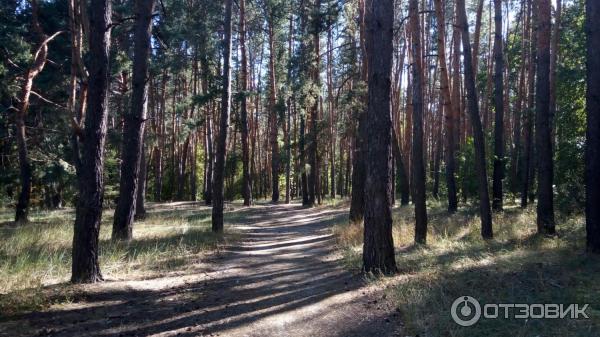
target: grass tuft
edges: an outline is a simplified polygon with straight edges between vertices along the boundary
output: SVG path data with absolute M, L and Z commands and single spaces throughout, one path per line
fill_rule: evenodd
M 63 283 L 69 282 L 71 267 L 71 249 L 73 230 L 74 214 L 72 210 L 31 212 L 29 224 L 15 227 L 8 224 L 0 226 L 0 308 L 1 315 L 10 315 L 26 311 L 42 309 L 56 302 L 68 301 L 72 289 Z M 202 252 L 219 249 L 219 246 L 236 237 L 235 233 L 228 232 L 224 235 L 214 234 L 210 228 L 210 209 L 204 207 L 192 206 L 175 210 L 161 209 L 161 205 L 151 206 L 147 216 L 134 224 L 134 239 L 130 242 L 117 242 L 110 240 L 113 212 L 109 210 L 104 212 L 100 235 L 100 263 L 103 276 L 109 280 L 142 279 L 157 277 L 166 273 L 192 268 Z M 0 221 L 12 215 L 7 211 L 0 214 Z
M 584 218 L 580 216 L 557 217 L 558 237 L 543 237 L 536 235 L 535 210 L 506 207 L 505 211 L 494 215 L 494 240 L 484 241 L 480 235 L 480 219 L 472 207 L 464 208 L 455 214 L 449 215 L 441 205 L 428 209 L 429 220 L 427 245 L 414 246 L 414 209 L 410 207 L 394 208 L 393 236 L 399 274 L 389 281 L 391 298 L 398 306 L 409 335 L 434 336 L 600 336 L 600 283 L 596 281 L 600 276 L 600 257 L 585 254 Z M 461 327 L 452 320 L 450 310 L 453 300 L 462 295 L 469 295 L 484 303 L 589 303 L 588 315 L 591 319 L 583 320 L 559 319 L 531 320 L 499 319 L 494 320 L 482 319 L 472 327 Z M 346 266 L 353 269 L 360 269 L 362 249 L 362 223 L 339 223 L 334 229 Z

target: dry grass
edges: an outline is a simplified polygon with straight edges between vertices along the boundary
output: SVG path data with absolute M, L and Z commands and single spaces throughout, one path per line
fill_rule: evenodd
M 457 214 L 449 215 L 442 206 L 433 204 L 429 208 L 429 228 L 426 246 L 413 246 L 414 232 L 414 215 L 412 207 L 396 208 L 394 213 L 393 235 L 396 248 L 396 261 L 400 271 L 398 276 L 384 282 L 391 285 L 389 294 L 397 304 L 407 328 L 407 334 L 425 336 L 600 336 L 600 261 L 600 257 L 585 255 L 584 220 L 582 216 L 558 217 L 558 236 L 553 238 L 536 236 L 535 211 L 531 209 L 522 210 L 514 206 L 506 208 L 505 212 L 494 215 L 495 238 L 488 242 L 481 239 L 479 218 L 471 207 L 461 209 Z M 511 319 L 483 320 L 471 327 L 460 327 L 451 320 L 450 308 L 453 301 L 461 295 L 470 295 L 484 303 L 589 303 L 589 320 L 517 320 Z M 338 224 L 334 229 L 348 268 L 359 269 L 361 264 L 362 224 Z
M 154 205 L 145 219 L 134 224 L 134 240 L 128 243 L 110 241 L 113 211 L 105 210 L 100 236 L 100 262 L 103 275 L 107 280 L 140 279 L 157 277 L 173 271 L 183 271 L 198 262 L 202 252 L 215 250 L 226 241 L 235 238 L 235 234 L 216 235 L 210 231 L 210 209 L 201 206 L 165 207 L 161 205 Z M 74 216 L 73 210 L 35 211 L 30 216 L 31 223 L 20 227 L 9 226 L 7 221 L 13 214 L 5 211 L 0 214 L 0 223 L 5 223 L 0 228 L 0 310 L 1 314 L 13 314 L 18 312 L 43 308 L 51 304 L 46 289 L 51 288 L 65 294 L 70 291 L 69 287 L 60 285 L 69 281 L 71 264 L 71 250 Z M 64 300 L 66 296 L 58 296 Z

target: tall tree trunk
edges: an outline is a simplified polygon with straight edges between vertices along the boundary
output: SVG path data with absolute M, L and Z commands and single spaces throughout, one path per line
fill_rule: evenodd
M 551 46 L 549 82 L 550 82 L 550 95 L 549 99 L 550 111 L 550 125 L 552 132 L 552 142 L 554 146 L 554 129 L 555 131 L 554 122 L 557 108 L 556 101 L 556 89 L 557 67 L 558 58 L 560 49 L 559 42 L 560 42 L 562 6 L 562 0 L 556 0 L 555 22 L 552 29 Z
M 425 182 L 426 178 L 423 155 L 423 116 L 424 112 L 423 97 L 423 71 L 420 23 L 418 11 L 418 0 L 410 0 L 409 5 L 409 16 L 412 46 L 411 47 L 413 58 L 412 72 L 413 78 L 412 96 L 413 100 L 413 115 L 412 122 L 413 139 L 412 146 L 412 180 L 413 192 L 412 197 L 415 208 L 415 243 L 426 243 L 427 229 L 427 221 L 426 198 Z
M 600 253 L 600 206 L 600 161 L 600 51 L 598 47 L 600 44 L 600 27 L 597 22 L 600 22 L 600 2 L 593 0 L 586 0 L 586 17 L 585 22 L 587 55 L 587 102 L 586 163 L 586 220 L 587 242 L 587 250 L 594 253 Z
M 357 222 L 362 220 L 364 216 L 365 198 L 366 160 L 366 152 L 367 150 L 366 141 L 368 129 L 367 111 L 364 109 L 359 112 L 357 128 L 355 138 L 352 168 L 352 176 L 351 201 L 349 215 L 350 221 Z M 362 61 L 361 78 L 364 82 L 368 82 L 368 56 L 366 52 L 366 23 L 365 19 L 367 7 L 370 7 L 373 0 L 361 0 L 359 3 L 359 9 L 360 13 L 359 17 L 360 25 L 360 44 L 363 57 Z
M 473 72 L 476 76 L 478 72 L 479 49 L 480 47 L 481 28 L 484 0 L 478 0 L 476 15 L 475 26 L 474 36 L 473 51 Z
M 71 73 L 70 88 L 70 93 L 67 108 L 71 113 L 72 132 L 70 136 L 70 143 L 72 147 L 73 157 L 73 162 L 75 169 L 77 175 L 80 171 L 81 167 L 80 156 L 80 146 L 79 142 L 83 127 L 81 125 L 85 112 L 85 108 L 87 97 L 87 90 L 88 74 L 82 59 L 83 39 L 83 25 L 82 21 L 84 16 L 82 12 L 82 5 L 80 1 L 76 0 L 69 0 L 69 26 L 71 33 L 71 65 L 70 69 Z M 77 91 L 77 79 L 80 78 L 79 93 Z
M 493 199 L 492 206 L 494 210 L 501 211 L 503 207 L 503 181 L 505 174 L 505 164 L 504 155 L 505 151 L 504 136 L 504 85 L 503 81 L 504 65 L 502 29 L 502 0 L 494 0 L 494 21 L 495 25 L 494 42 L 494 61 L 495 65 L 494 82 L 495 129 L 494 130 L 494 155 L 493 178 Z
M 232 0 L 225 0 L 225 7 L 224 34 L 224 44 L 223 57 L 224 61 L 223 68 L 223 93 L 222 97 L 219 134 L 217 140 L 216 158 L 213 176 L 212 196 L 213 200 L 212 217 L 212 231 L 219 233 L 223 231 L 224 186 L 224 170 L 226 154 L 227 136 L 229 125 L 231 94 L 231 68 L 230 70 L 232 38 L 231 40 L 232 20 Z
M 122 160 L 118 203 L 115 210 L 112 232 L 112 239 L 119 240 L 131 240 L 136 203 L 140 165 L 146 165 L 142 160 L 142 151 L 148 99 L 148 74 L 150 43 L 154 0 L 135 0 L 136 22 L 134 37 L 134 54 L 132 86 L 131 108 L 127 109 L 123 117 L 124 122 L 123 133 Z
M 537 219 L 538 233 L 543 234 L 555 234 L 555 227 L 553 201 L 553 166 L 552 135 L 550 123 L 550 108 L 549 104 L 550 92 L 549 78 L 550 66 L 550 42 L 551 20 L 551 7 L 550 0 L 537 0 L 538 21 L 537 42 L 537 55 L 538 63 L 537 67 L 536 98 L 536 135 L 535 133 L 537 156 L 536 160 L 538 176 L 537 202 Z
M 103 183 L 105 143 L 107 127 L 109 72 L 109 59 L 111 24 L 111 0 L 91 0 L 90 7 L 90 22 L 89 45 L 90 67 L 88 94 L 88 103 L 84 133 L 80 176 L 79 177 L 79 191 L 74 228 L 72 255 L 72 271 L 71 282 L 76 283 L 92 283 L 102 280 L 98 258 L 98 243 L 103 201 Z
M 461 34 L 463 47 L 464 59 L 465 85 L 467 93 L 468 109 L 472 126 L 473 132 L 475 152 L 475 166 L 478 178 L 478 187 L 480 214 L 482 227 L 481 228 L 481 234 L 484 239 L 489 239 L 493 238 L 492 220 L 491 215 L 487 175 L 485 157 L 485 141 L 480 117 L 473 69 L 469 31 L 464 0 L 457 0 L 456 3 L 460 29 L 462 30 Z
M 451 118 L 450 116 L 451 123 L 454 127 L 450 136 L 454 146 L 452 148 L 455 154 L 461 143 L 462 137 L 461 129 L 465 129 L 461 127 L 462 110 L 461 107 L 462 103 L 461 96 L 461 86 L 460 63 L 460 45 L 461 41 L 460 30 L 458 20 L 457 10 L 455 9 L 453 21 L 454 25 L 452 39 L 453 43 L 451 59 L 452 74 L 451 101 Z M 464 198 L 466 194 L 464 187 L 462 193 Z M 458 206 L 458 196 L 455 204 Z M 463 179 L 463 185 L 466 180 L 467 179 Z M 450 202 L 449 204 L 449 212 L 450 210 Z M 457 190 L 458 195 L 458 187 Z
M 213 184 L 214 172 L 213 168 L 215 155 L 214 152 L 213 140 L 212 129 L 212 119 L 211 117 L 213 108 L 209 108 L 211 109 L 207 109 L 206 131 L 206 141 L 208 152 L 208 168 L 206 174 L 206 190 L 204 195 L 205 205 L 211 205 L 213 198 Z
M 246 45 L 245 3 L 245 0 L 240 0 L 239 4 L 240 8 L 240 19 L 239 26 L 241 57 L 241 74 L 240 78 L 243 95 L 240 106 L 241 139 L 242 145 L 242 195 L 244 199 L 244 205 L 249 207 L 252 203 L 252 195 L 251 180 L 249 168 L 249 159 L 248 122 L 247 100 L 246 96 L 248 89 L 248 71 Z
M 513 146 L 511 156 L 511 164 L 510 168 L 511 182 L 511 192 L 517 195 L 519 184 L 519 169 L 523 161 L 521 157 L 522 151 L 521 145 L 522 137 L 522 119 L 525 115 L 523 112 L 525 93 L 525 75 L 527 54 L 526 49 L 527 46 L 526 41 L 529 16 L 526 1 L 522 1 L 521 18 L 523 25 L 521 41 L 521 64 L 520 66 L 516 100 L 515 107 L 515 122 L 513 128 Z
M 316 201 L 318 190 L 318 180 L 319 173 L 318 162 L 318 125 L 319 103 L 319 93 L 317 92 L 313 96 L 314 102 L 310 110 L 310 114 L 308 126 L 309 131 L 308 158 L 310 169 L 308 176 L 308 183 L 309 205 L 313 206 Z M 315 59 L 311 64 L 311 75 L 313 83 L 316 87 L 320 87 L 320 38 L 319 36 L 321 27 L 320 10 L 321 0 L 315 0 L 314 5 L 314 12 L 312 18 L 312 52 L 310 57 Z
M 536 23 L 537 12 L 533 7 L 532 0 L 527 0 L 528 11 L 530 19 L 526 20 L 528 25 L 534 24 L 534 32 L 528 32 L 528 39 L 529 44 L 527 48 L 528 55 L 527 98 L 527 106 L 525 120 L 524 130 L 525 149 L 522 172 L 523 174 L 521 196 L 521 207 L 524 208 L 528 205 L 528 199 L 533 178 L 532 170 L 533 144 L 533 113 L 535 93 L 535 83 L 536 55 L 535 56 L 537 21 Z
M 287 120 L 285 138 L 286 161 L 285 174 L 286 185 L 285 190 L 285 202 L 286 204 L 290 203 L 291 195 L 291 162 L 292 158 L 291 147 L 291 124 L 292 104 L 293 98 L 290 96 L 288 96 L 287 103 Z M 293 14 L 290 14 L 289 23 L 288 52 L 288 56 L 291 58 L 293 54 L 294 26 Z M 289 86 L 292 80 L 292 69 L 291 64 L 288 64 L 287 80 Z
M 455 173 L 456 167 L 455 140 L 454 133 L 455 133 L 453 104 L 450 91 L 448 72 L 446 62 L 446 56 L 445 43 L 446 39 L 445 28 L 445 8 L 443 0 L 434 0 L 437 26 L 437 37 L 438 57 L 440 72 L 440 82 L 443 101 L 442 109 L 445 114 L 446 128 L 446 181 L 448 193 L 448 212 L 452 213 L 456 212 L 458 203 L 457 198 L 457 193 Z
M 269 140 L 271 148 L 271 174 L 272 194 L 271 201 L 275 203 L 279 201 L 280 194 L 279 185 L 279 167 L 280 161 L 278 140 L 279 122 L 277 107 L 277 89 L 275 63 L 275 55 L 276 51 L 275 46 L 274 18 L 272 14 L 268 24 L 268 33 L 270 54 L 269 59 L 270 94 L 269 99 L 269 115 L 270 121 Z
M 328 100 L 329 122 L 330 137 L 329 152 L 330 178 L 331 182 L 330 193 L 330 198 L 335 199 L 336 193 L 336 186 L 335 179 L 336 175 L 335 162 L 336 137 L 335 118 L 335 112 L 333 92 L 333 46 L 332 27 L 330 27 L 328 31 L 327 48 L 327 80 Z
M 368 25 L 367 44 L 369 70 L 368 91 L 368 151 L 366 155 L 365 211 L 364 224 L 363 267 L 365 272 L 381 272 L 387 274 L 396 272 L 396 267 L 392 234 L 392 185 L 391 181 L 392 173 L 391 133 L 392 129 L 390 105 L 391 73 L 393 54 L 393 35 L 394 1 L 390 0 L 371 1 L 367 8 L 366 13 Z

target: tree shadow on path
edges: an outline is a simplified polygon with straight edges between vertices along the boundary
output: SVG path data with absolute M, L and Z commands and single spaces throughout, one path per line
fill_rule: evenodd
M 165 278 L 143 281 L 150 284 L 145 287 L 125 286 L 105 284 L 103 290 L 86 293 L 79 302 L 49 311 L 26 314 L 0 325 L 0 336 L 149 336 L 202 336 L 209 335 L 232 336 L 309 336 L 362 335 L 384 336 L 396 335 L 397 329 L 390 324 L 390 308 L 374 305 L 362 276 L 352 274 L 341 268 L 333 251 L 334 241 L 329 227 L 333 223 L 346 220 L 346 211 L 342 209 L 320 208 L 306 209 L 296 205 L 268 205 L 234 210 L 226 215 L 226 222 L 241 232 L 242 240 L 209 257 L 209 266 L 205 272 L 189 275 L 183 280 Z

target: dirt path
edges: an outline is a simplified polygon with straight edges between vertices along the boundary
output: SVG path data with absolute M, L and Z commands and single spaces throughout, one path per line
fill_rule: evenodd
M 89 288 L 81 300 L 44 312 L 28 314 L 17 320 L 0 324 L 0 336 L 203 336 L 400 336 L 401 324 L 397 315 L 377 289 L 367 286 L 360 275 L 353 275 L 341 268 L 333 249 L 334 242 L 330 230 L 331 223 L 344 216 L 346 209 L 319 208 L 305 209 L 297 205 L 268 205 L 236 210 L 230 216 L 243 237 L 238 243 L 210 256 L 191 273 L 141 281 L 107 282 Z

